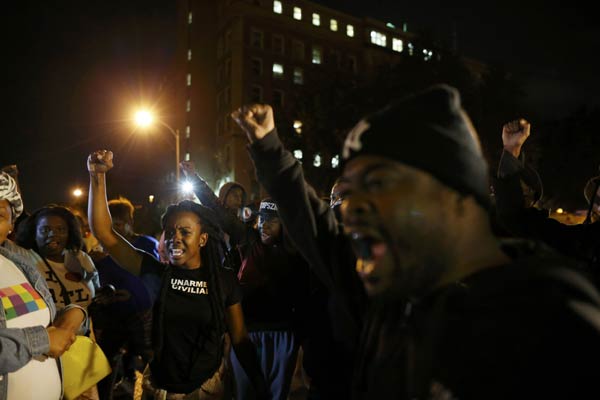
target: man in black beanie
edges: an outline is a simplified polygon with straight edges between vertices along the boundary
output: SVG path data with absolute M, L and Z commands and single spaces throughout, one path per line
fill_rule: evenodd
M 355 359 L 353 399 L 513 399 L 586 397 L 595 387 L 598 374 L 590 365 L 600 358 L 600 296 L 586 280 L 572 271 L 561 267 L 569 263 L 539 243 L 520 241 L 502 245 L 490 227 L 487 165 L 482 155 L 476 132 L 461 106 L 458 92 L 451 87 L 439 85 L 403 99 L 360 121 L 347 137 L 343 150 L 343 172 L 340 183 L 344 232 L 351 240 L 357 260 L 355 267 L 369 296 L 369 306 L 363 320 L 362 338 Z M 238 110 L 233 116 L 248 135 L 259 178 L 277 202 L 287 229 L 318 238 L 318 243 L 329 240 L 326 231 L 304 227 L 312 222 L 285 212 L 287 196 L 298 195 L 298 188 L 291 183 L 301 169 L 279 143 L 270 106 L 252 105 Z M 349 266 L 339 264 L 329 252 L 331 273 Z M 314 199 L 304 191 L 299 194 L 316 210 Z M 275 184 L 286 186 L 286 192 L 280 192 Z M 323 258 L 327 257 L 327 249 L 321 249 Z M 295 236 L 294 240 L 307 241 Z

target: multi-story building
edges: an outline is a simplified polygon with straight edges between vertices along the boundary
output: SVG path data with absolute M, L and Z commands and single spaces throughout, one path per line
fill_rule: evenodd
M 248 102 L 266 102 L 293 116 L 293 95 L 318 76 L 340 73 L 368 76 L 381 64 L 392 64 L 404 57 L 422 57 L 426 60 L 438 58 L 437 51 L 417 46 L 417 37 L 406 30 L 406 25 L 397 27 L 392 24 L 368 18 L 361 18 L 305 0 L 180 0 L 180 60 L 181 80 L 179 124 L 182 128 L 182 156 L 195 161 L 200 172 L 216 190 L 224 181 L 237 180 L 254 194 L 259 190 L 246 147 L 246 139 L 230 117 L 231 111 Z M 294 129 L 301 131 L 302 121 L 294 120 Z M 319 160 L 318 164 L 331 166 L 330 160 Z

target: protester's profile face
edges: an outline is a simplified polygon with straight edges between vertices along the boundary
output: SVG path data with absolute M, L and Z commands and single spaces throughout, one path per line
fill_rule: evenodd
M 12 230 L 13 226 L 12 209 L 10 204 L 7 200 L 3 199 L 0 202 L 0 245 L 5 241 Z
M 242 207 L 243 197 L 243 193 L 242 189 L 238 187 L 233 187 L 228 193 L 225 200 L 225 208 L 236 211 Z
M 62 217 L 55 215 L 46 215 L 39 218 L 36 225 L 36 245 L 41 254 L 45 257 L 59 262 L 63 260 L 63 252 L 67 244 L 69 236 L 68 224 Z
M 445 234 L 444 195 L 440 189 L 441 184 L 429 174 L 417 169 L 386 158 L 375 156 L 358 156 L 345 166 L 340 182 L 343 199 L 341 210 L 345 233 L 350 237 L 357 259 L 356 268 L 369 296 L 385 296 L 400 297 L 417 295 L 431 288 L 439 278 L 442 270 L 443 247 L 440 242 L 449 241 Z
M 117 217 L 113 217 L 112 220 L 112 226 L 114 230 L 122 236 L 127 237 L 133 235 L 132 222 L 132 221 L 128 219 L 124 219 Z
M 279 217 L 267 217 L 260 215 L 258 221 L 258 227 L 262 243 L 268 245 L 272 244 L 277 241 L 280 236 L 281 232 L 281 223 Z
M 173 214 L 167 219 L 164 232 L 165 238 L 165 248 L 170 264 L 190 268 L 198 268 L 201 264 L 200 249 L 205 245 L 208 239 L 208 234 L 202 232 L 202 228 L 200 218 L 195 213 L 188 211 L 181 211 Z

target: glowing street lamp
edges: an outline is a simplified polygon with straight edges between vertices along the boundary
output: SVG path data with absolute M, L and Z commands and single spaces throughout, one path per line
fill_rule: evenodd
M 83 190 L 79 188 L 75 188 L 72 192 L 72 195 L 76 198 L 80 198 L 83 194 Z
M 176 151 L 176 166 L 175 170 L 177 183 L 180 179 L 180 172 L 179 168 L 180 158 L 180 146 L 179 131 L 174 129 L 163 121 L 159 119 L 155 120 L 161 125 L 167 128 L 172 135 L 173 135 L 175 139 Z M 154 123 L 155 119 L 153 115 L 150 111 L 146 110 L 138 110 L 134 115 L 134 121 L 137 126 L 141 128 L 148 128 Z

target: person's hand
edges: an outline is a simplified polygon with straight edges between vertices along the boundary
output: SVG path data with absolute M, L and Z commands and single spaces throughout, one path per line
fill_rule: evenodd
M 49 338 L 50 345 L 50 349 L 47 355 L 53 358 L 58 358 L 66 351 L 67 351 L 74 342 L 77 336 L 69 329 L 60 328 L 51 326 L 46 328 Z
M 89 155 L 87 161 L 87 168 L 90 173 L 105 173 L 113 167 L 113 153 L 108 150 L 97 150 Z
M 231 116 L 247 135 L 248 138 L 251 143 L 262 139 L 275 128 L 273 110 L 270 105 L 262 104 L 251 104 L 240 108 L 232 113 Z
M 181 161 L 180 164 L 180 168 L 186 177 L 194 176 L 195 174 L 195 166 L 194 162 L 190 161 Z
M 506 123 L 503 127 L 502 132 L 502 139 L 505 150 L 512 154 L 515 158 L 519 157 L 522 147 L 524 143 L 530 135 L 530 124 L 524 118 Z

